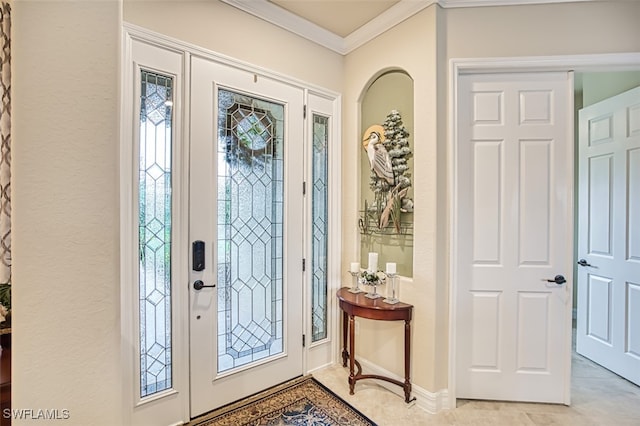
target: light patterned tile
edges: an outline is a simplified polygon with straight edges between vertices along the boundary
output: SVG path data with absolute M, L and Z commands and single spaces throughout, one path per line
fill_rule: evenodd
M 499 405 L 495 401 L 473 400 L 463 400 L 461 399 L 457 401 L 457 410 L 490 410 L 495 411 L 499 409 Z
M 527 414 L 534 424 L 538 426 L 553 426 L 557 425 L 568 426 L 593 426 L 598 425 L 593 420 L 581 415 L 573 413 L 567 414 L 532 413 L 527 413 Z
M 555 414 L 567 414 L 571 412 L 571 408 L 567 406 L 560 404 L 529 403 L 513 402 L 500 402 L 495 404 L 500 410 L 511 411 L 516 411 L 528 413 Z
M 525 413 L 519 412 L 508 412 L 496 410 L 492 411 L 482 409 L 476 410 L 454 410 L 455 419 L 454 424 L 459 425 L 474 425 L 481 426 L 485 425 L 500 426 L 517 426 L 521 425 L 526 426 L 530 426 L 535 425 L 529 417 Z
M 348 378 L 348 370 L 340 366 L 329 367 L 314 373 L 315 377 L 355 407 L 381 426 L 464 425 L 480 426 L 484 425 L 499 426 L 523 425 L 528 426 L 550 426 L 554 425 L 571 426 L 640 426 L 640 388 L 579 355 L 574 355 L 572 374 L 572 405 L 546 404 L 472 400 L 458 400 L 457 408 L 452 410 L 444 410 L 437 414 L 429 414 L 414 404 L 405 404 L 403 398 L 368 380 L 357 383 L 355 395 L 349 395 Z

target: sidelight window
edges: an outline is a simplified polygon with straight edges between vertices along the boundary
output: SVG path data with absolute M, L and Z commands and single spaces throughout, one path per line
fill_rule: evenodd
M 172 387 L 171 285 L 172 225 L 171 207 L 173 201 L 171 191 L 173 81 L 171 77 L 143 70 L 141 74 L 140 118 L 139 127 L 139 175 L 138 198 L 139 226 L 139 294 L 140 396 L 145 397 Z
M 329 118 L 314 113 L 313 117 L 312 154 L 313 161 L 312 166 L 312 318 L 312 342 L 318 341 L 327 338 L 327 265 L 328 219 L 327 197 L 328 193 L 328 144 Z

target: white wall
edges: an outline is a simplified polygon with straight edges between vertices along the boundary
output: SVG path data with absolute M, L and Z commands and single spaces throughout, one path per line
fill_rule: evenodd
M 119 64 L 120 5 L 118 1 L 81 1 L 15 1 L 13 9 L 13 112 L 13 180 L 12 185 L 13 217 L 13 280 L 12 407 L 26 409 L 67 409 L 71 419 L 64 424 L 90 425 L 118 425 L 121 421 L 118 231 L 118 152 Z M 23 420 L 14 424 L 33 423 Z M 36 424 L 48 423 L 39 419 Z

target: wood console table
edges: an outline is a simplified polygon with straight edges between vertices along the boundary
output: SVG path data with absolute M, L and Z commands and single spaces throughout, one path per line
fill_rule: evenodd
M 383 298 L 373 299 L 366 298 L 364 293 L 352 294 L 346 287 L 337 291 L 337 296 L 339 300 L 339 305 L 343 312 L 343 349 L 342 353 L 343 367 L 347 367 L 347 358 L 349 362 L 350 374 L 349 378 L 350 394 L 354 394 L 355 383 L 362 379 L 379 379 L 395 384 L 403 388 L 406 402 L 408 403 L 416 399 L 411 397 L 410 366 L 410 358 L 411 322 L 413 306 L 405 303 L 389 304 L 383 302 Z M 355 316 L 368 319 L 390 321 L 401 320 L 405 321 L 404 346 L 404 360 L 405 378 L 404 382 L 384 376 L 369 374 L 362 374 L 361 364 L 355 359 Z M 347 351 L 347 334 L 349 338 L 349 348 Z M 353 372 L 356 366 L 358 372 Z

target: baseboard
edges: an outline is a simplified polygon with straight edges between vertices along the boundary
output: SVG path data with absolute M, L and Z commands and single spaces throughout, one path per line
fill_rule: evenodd
M 443 389 L 433 393 L 412 383 L 412 396 L 416 398 L 415 405 L 431 414 L 436 414 L 441 411 L 449 408 L 449 404 L 448 389 Z M 375 374 L 393 378 L 394 379 L 403 382 L 405 377 L 401 377 L 365 359 L 358 358 L 363 370 L 367 374 Z M 388 382 L 380 380 L 371 380 L 382 387 L 404 398 L 404 390 L 398 386 Z
M 315 368 L 309 370 L 308 369 L 306 374 L 312 374 L 317 371 L 325 369 L 335 364 L 330 362 Z

